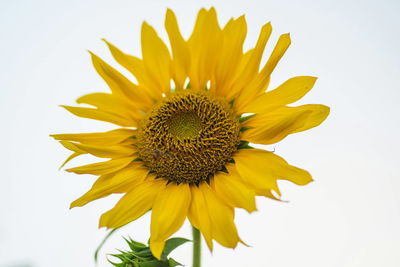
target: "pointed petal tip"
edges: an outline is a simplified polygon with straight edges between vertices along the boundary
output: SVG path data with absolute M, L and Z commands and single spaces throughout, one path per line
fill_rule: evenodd
M 244 209 L 250 214 L 254 212 L 258 211 L 258 209 L 256 207 L 252 208 L 254 207 L 250 208 Z
M 159 260 L 160 260 L 162 252 L 164 248 L 165 241 L 155 241 L 150 239 L 150 248 L 153 255 L 155 257 Z
M 268 23 L 264 24 L 262 28 L 265 29 L 271 29 L 272 27 L 272 26 L 271 22 L 266 22 Z
M 150 24 L 146 21 L 143 21 L 142 24 L 142 28 L 141 28 L 143 32 L 144 29 L 149 30 L 147 29 L 152 28 Z
M 291 37 L 290 33 L 284 33 L 286 34 L 282 34 L 280 38 L 284 38 L 287 39 L 288 43 L 291 44 Z
M 245 246 L 248 247 L 252 247 L 252 246 L 246 243 L 239 237 L 239 242 Z
M 106 228 L 106 230 L 107 230 L 111 228 L 107 226 L 107 221 L 104 215 L 107 213 L 103 213 L 105 214 L 102 214 L 99 220 L 98 228 L 100 229 L 101 228 Z

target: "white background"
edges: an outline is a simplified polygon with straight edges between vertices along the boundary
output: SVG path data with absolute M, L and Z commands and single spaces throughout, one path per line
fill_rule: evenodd
M 72 104 L 77 97 L 91 92 L 108 90 L 93 69 L 86 49 L 93 51 L 116 66 L 101 39 L 105 37 L 125 51 L 140 56 L 140 25 L 144 19 L 155 27 L 164 39 L 163 19 L 167 6 L 175 10 L 184 35 L 189 36 L 199 7 L 215 6 L 222 25 L 230 18 L 246 14 L 248 25 L 247 49 L 255 43 L 259 30 L 265 22 L 271 21 L 274 28 L 267 55 L 281 33 L 291 32 L 292 46 L 272 76 L 272 87 L 295 75 L 312 75 L 320 77 L 314 89 L 300 103 L 322 103 L 331 107 L 331 114 L 323 125 L 313 130 L 291 136 L 276 145 L 276 153 L 283 156 L 291 163 L 309 170 L 316 181 L 304 188 L 281 182 L 282 192 L 289 203 L 280 203 L 262 198 L 258 199 L 258 211 L 250 215 L 238 210 L 236 220 L 241 236 L 251 247 L 238 246 L 234 251 L 217 245 L 212 255 L 204 247 L 203 266 L 212 267 L 222 266 L 283 267 L 303 266 L 310 267 L 353 267 L 400 266 L 399 141 L 400 58 L 399 17 L 400 5 L 398 1 L 257 1 L 253 0 L 239 1 L 121 1 L 12 1 L 0 0 L 0 150 L 1 180 L 0 189 L 0 267 L 93 267 L 93 251 L 107 232 L 97 229 L 99 215 L 113 206 L 118 195 L 94 202 L 82 208 L 68 209 L 69 203 L 88 190 L 95 178 L 58 171 L 58 167 L 69 153 L 47 135 L 54 133 L 100 131 L 115 128 L 108 124 L 75 117 L 56 106 L 63 104 Z M 99 266 L 110 266 L 105 259 L 105 254 L 116 252 L 115 248 L 125 248 L 121 235 L 146 242 L 149 235 L 149 218 L 148 214 L 116 233 L 102 250 Z M 192 245 L 186 244 L 172 255 L 190 267 Z M 176 235 L 190 238 L 190 228 L 187 223 Z M 68 166 L 86 163 L 88 159 L 78 159 Z

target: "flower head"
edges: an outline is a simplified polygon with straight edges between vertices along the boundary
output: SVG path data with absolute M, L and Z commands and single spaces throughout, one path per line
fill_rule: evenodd
M 150 246 L 154 255 L 159 258 L 163 249 L 165 240 L 181 227 L 186 218 L 201 231 L 211 250 L 214 240 L 226 247 L 234 247 L 241 241 L 234 223 L 234 208 L 243 208 L 249 212 L 256 211 L 255 195 L 279 200 L 281 194 L 277 185 L 277 180 L 287 180 L 302 186 L 313 180 L 307 171 L 288 164 L 285 160 L 272 152 L 251 147 L 248 143 L 263 144 L 273 144 L 294 133 L 307 130 L 320 124 L 328 116 L 329 108 L 321 105 L 286 106 L 302 98 L 314 85 L 316 78 L 307 76 L 294 77 L 272 90 L 268 89 L 271 74 L 290 44 L 290 34 L 281 35 L 265 65 L 260 67 L 261 58 L 272 30 L 270 23 L 263 25 L 255 47 L 243 53 L 247 28 L 244 16 L 229 21 L 223 28 L 219 27 L 215 9 L 199 10 L 195 27 L 189 39 L 185 40 L 180 33 L 174 13 L 167 9 L 165 24 L 171 47 L 170 51 L 151 26 L 143 22 L 141 34 L 142 59 L 126 54 L 107 41 L 107 45 L 116 61 L 134 75 L 136 82 L 131 81 L 91 52 L 94 67 L 110 88 L 112 93 L 92 93 L 79 98 L 76 102 L 90 105 L 94 108 L 63 106 L 77 116 L 113 123 L 121 127 L 111 131 L 99 133 L 64 134 L 52 135 L 73 153 L 66 161 L 83 154 L 89 154 L 109 160 L 73 168 L 66 170 L 79 174 L 93 174 L 99 177 L 90 190 L 72 203 L 71 207 L 83 206 L 89 202 L 116 193 L 125 193 L 121 200 L 100 218 L 100 227 L 116 228 L 135 220 L 151 209 L 151 231 Z

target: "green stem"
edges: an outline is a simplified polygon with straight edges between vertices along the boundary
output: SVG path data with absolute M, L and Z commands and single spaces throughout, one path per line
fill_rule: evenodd
M 193 242 L 193 263 L 192 267 L 200 267 L 201 263 L 201 238 L 199 230 L 192 226 Z

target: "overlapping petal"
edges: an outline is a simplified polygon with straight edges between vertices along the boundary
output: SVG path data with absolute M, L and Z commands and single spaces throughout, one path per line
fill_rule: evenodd
M 132 138 L 136 136 L 136 130 L 130 129 L 121 128 L 105 132 L 95 133 L 86 133 L 64 134 L 57 134 L 51 135 L 54 139 L 59 140 L 65 140 L 83 143 L 83 144 L 102 145 L 113 145 L 121 143 L 127 139 Z
M 233 94 L 240 94 L 241 92 L 255 78 L 258 73 L 263 53 L 272 31 L 271 23 L 266 23 L 262 28 L 256 45 L 250 54 L 247 63 L 243 69 L 243 73 L 237 73 L 237 76 L 232 88 Z M 244 101 L 243 97 L 240 101 Z M 243 92 L 242 95 L 247 93 Z
M 317 79 L 316 77 L 308 76 L 298 76 L 290 79 L 285 82 L 279 86 L 275 90 L 268 91 L 252 101 L 245 107 L 241 109 L 241 112 L 248 113 L 265 113 L 274 109 L 278 107 L 293 103 L 299 100 L 307 93 L 312 89 Z
M 104 93 L 94 93 L 85 95 L 77 99 L 76 102 L 79 104 L 86 104 L 94 106 L 100 110 L 116 114 L 132 120 L 139 120 L 142 116 L 139 109 L 133 105 L 122 98 L 116 96 L 112 94 Z
M 225 247 L 234 248 L 240 240 L 234 221 L 234 208 L 224 203 L 217 195 L 215 191 L 208 184 L 204 183 L 200 185 L 206 204 L 206 209 L 204 212 L 208 213 L 209 215 L 212 231 L 212 238 Z
M 165 21 L 165 27 L 167 31 L 169 38 L 170 43 L 173 57 L 171 64 L 171 71 L 175 84 L 177 90 L 183 90 L 185 85 L 185 81 L 188 75 L 191 60 L 190 55 L 189 47 L 187 43 L 182 36 L 179 29 L 176 17 L 172 10 L 167 9 Z
M 112 92 L 112 93 L 125 99 L 133 103 L 138 108 L 143 110 L 147 110 L 152 103 L 149 100 L 139 88 L 120 73 L 100 58 L 94 54 L 90 52 L 92 57 L 92 61 L 93 65 L 98 73 L 108 85 Z
M 114 173 L 108 174 L 103 175 L 98 178 L 89 191 L 73 202 L 71 203 L 70 208 L 81 206 L 85 205 L 90 202 L 97 199 L 102 198 L 114 193 L 125 193 L 135 189 L 133 188 L 135 187 L 144 180 L 148 173 L 148 170 L 139 162 L 135 162 L 128 167 L 120 170 Z
M 279 189 L 277 184 L 277 180 L 287 180 L 299 185 L 304 185 L 312 181 L 312 177 L 307 171 L 288 164 L 286 161 L 272 152 L 258 149 L 241 149 L 234 155 L 235 165 L 240 176 L 250 185 L 255 189 L 261 192 L 265 191 L 266 192 L 274 191 L 279 194 Z
M 75 143 L 74 145 L 82 151 L 93 155 L 97 157 L 104 158 L 120 158 L 124 157 L 135 156 L 133 155 L 136 151 L 136 150 L 133 146 L 121 145 L 103 146 L 95 145 L 91 145 Z
M 64 108 L 71 113 L 79 117 L 86 118 L 103 121 L 115 124 L 124 127 L 135 127 L 138 125 L 138 121 L 123 116 L 119 114 L 117 114 L 110 112 L 92 108 L 80 107 L 66 106 L 62 105 L 60 106 Z
M 213 250 L 212 233 L 212 227 L 211 222 L 210 215 L 207 211 L 207 203 L 201 187 L 195 186 L 191 186 L 191 203 L 188 212 L 188 218 L 193 226 L 200 230 L 204 237 L 208 247 L 211 251 Z
M 110 51 L 114 58 L 118 63 L 129 71 L 135 77 L 139 84 L 138 89 L 144 96 L 144 98 L 150 98 L 149 103 L 149 107 L 155 101 L 160 100 L 161 96 L 157 87 L 157 83 L 152 79 L 146 71 L 145 66 L 142 60 L 134 56 L 125 53 L 109 42 L 107 40 L 103 39 L 107 45 Z
M 89 164 L 78 167 L 67 169 L 68 172 L 73 172 L 77 174 L 82 174 L 103 175 L 108 174 L 119 170 L 125 167 L 132 162 L 135 157 L 126 157 L 124 158 L 112 159 L 108 161 L 96 163 Z
M 155 30 L 148 24 L 145 21 L 142 25 L 141 36 L 141 41 L 142 53 L 143 61 L 146 72 L 149 76 L 155 82 L 157 86 L 155 89 L 159 90 L 159 94 L 166 93 L 170 92 L 170 82 L 171 78 L 170 71 L 170 55 L 168 49 L 162 40 L 158 36 Z
M 280 59 L 281 59 L 291 43 L 290 36 L 289 34 L 282 34 L 279 39 L 267 62 L 263 68 L 246 86 L 238 97 L 236 108 L 241 112 L 244 108 L 244 107 L 259 97 L 267 88 L 270 80 L 270 76 L 278 63 Z
M 212 182 L 214 188 L 219 197 L 225 201 L 225 203 L 232 207 L 237 207 L 242 208 L 248 211 L 248 212 L 252 212 L 256 210 L 255 196 L 255 192 L 251 189 L 246 186 L 242 181 L 239 175 L 235 169 L 231 168 L 228 173 L 220 172 L 216 174 Z
M 237 19 L 231 19 L 223 29 L 222 32 L 222 48 L 217 62 L 215 66 L 215 73 L 211 80 L 210 91 L 220 96 L 226 96 L 233 86 L 234 76 L 239 66 L 243 56 L 243 45 L 247 32 L 247 25 L 244 16 L 242 16 Z
M 121 198 L 114 208 L 105 213 L 101 216 L 99 225 L 100 227 L 115 228 L 122 226 L 140 217 L 145 213 L 150 210 L 153 205 L 155 197 L 160 190 L 165 186 L 165 182 L 161 180 L 155 180 L 153 179 L 149 181 L 147 180 L 143 182 L 138 184 L 130 191 Z
M 310 129 L 319 125 L 326 119 L 329 113 L 329 108 L 323 105 L 311 104 L 294 107 L 283 107 L 270 112 L 257 114 L 242 124 L 245 127 L 251 128 L 243 132 L 242 138 L 253 143 L 262 144 L 272 144 L 281 140 L 290 134 L 291 134 Z
M 189 71 L 190 87 L 196 90 L 202 90 L 206 87 L 207 83 L 212 77 L 214 68 L 215 68 L 221 49 L 222 31 L 218 23 L 216 13 L 214 7 L 209 10 L 201 9 L 198 15 L 195 27 L 191 36 L 188 41 L 189 49 L 191 57 L 190 67 Z
M 150 245 L 152 252 L 155 257 L 160 258 L 164 246 L 165 240 L 179 229 L 182 225 L 187 215 L 191 199 L 191 194 L 189 185 L 184 183 L 177 185 L 172 183 L 160 189 L 156 198 L 152 209 Z

